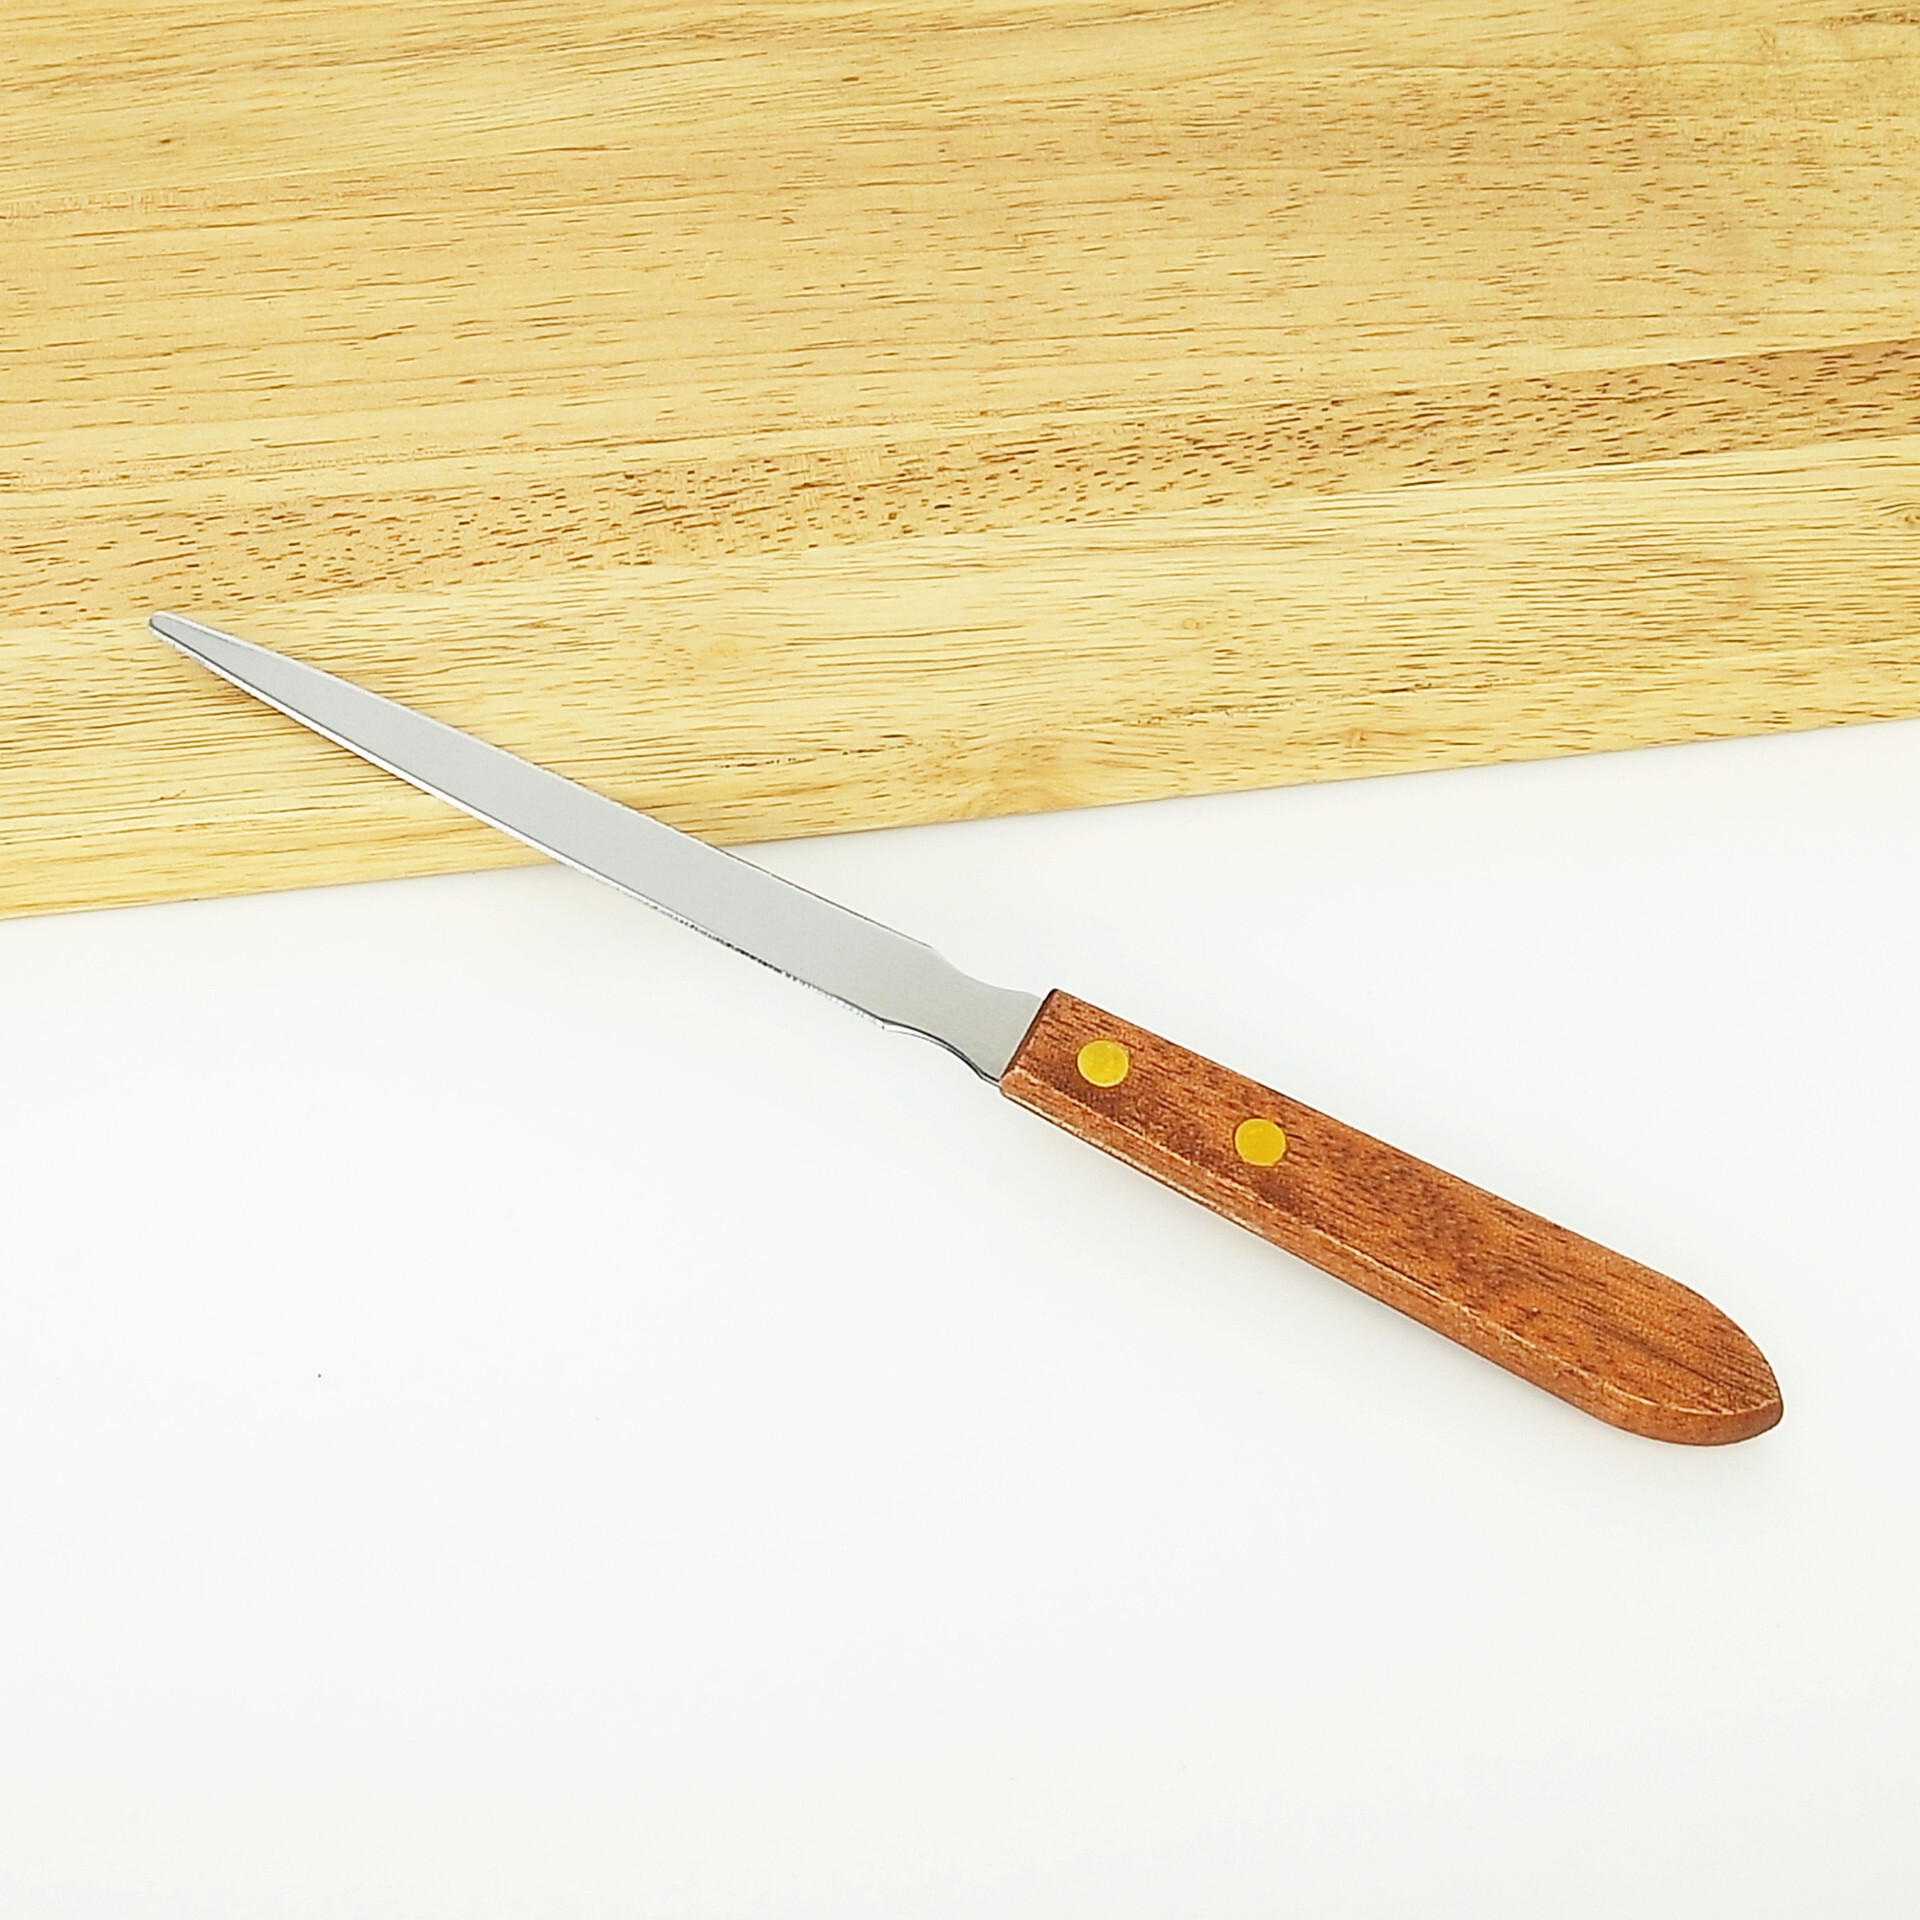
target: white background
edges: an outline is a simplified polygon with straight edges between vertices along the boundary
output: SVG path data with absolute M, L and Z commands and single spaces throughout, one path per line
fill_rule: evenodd
M 1588 1916 L 1910 1916 L 1920 1910 L 1920 1179 L 1920 726 L 1899 726 L 791 845 L 763 858 L 1012 985 L 1062 985 L 1689 1280 L 1753 1332 L 1783 1380 L 1786 1424 L 1729 1450 L 1665 1448 L 1598 1425 L 1054 1132 L 933 1049 L 881 1032 L 578 878 L 550 869 L 0 925 L 0 1912 L 25 1916 L 1154 1916 L 1575 1920 Z

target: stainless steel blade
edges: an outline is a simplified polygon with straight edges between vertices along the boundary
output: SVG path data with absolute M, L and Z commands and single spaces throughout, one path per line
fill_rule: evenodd
M 386 770 L 556 859 L 877 1020 L 947 1047 L 988 1079 L 999 1080 L 1039 1011 L 1041 996 L 990 986 L 956 969 L 934 950 L 559 775 L 311 666 L 168 612 L 148 622 L 155 634 L 234 685 Z

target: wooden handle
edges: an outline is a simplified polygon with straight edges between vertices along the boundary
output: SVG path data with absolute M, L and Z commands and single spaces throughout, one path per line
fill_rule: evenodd
M 1771 1428 L 1782 1416 L 1780 1392 L 1766 1360 L 1742 1331 L 1706 1299 L 1666 1277 L 1066 994 L 1052 993 L 1000 1083 L 1008 1097 L 1278 1245 L 1604 1421 L 1650 1438 L 1696 1444 L 1737 1442 Z

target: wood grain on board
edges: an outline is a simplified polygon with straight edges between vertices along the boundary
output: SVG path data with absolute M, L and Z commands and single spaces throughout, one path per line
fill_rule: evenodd
M 228 4 L 10 5 L 0 144 L 0 911 L 19 912 L 494 864 L 526 856 L 202 675 L 142 634 L 144 615 L 167 606 L 332 665 L 709 836 L 741 840 L 1889 717 L 1920 704 L 1920 12 L 1749 0 L 1700 14 L 1664 0 L 1521 8 L 1431 0 L 1384 6 L 927 0 L 925 4 Z
M 1063 992 L 1050 995 L 1000 1084 L 1008 1097 L 1248 1229 L 1604 1421 L 1646 1437 L 1704 1446 L 1748 1439 L 1779 1423 L 1783 1403 L 1772 1370 L 1749 1338 L 1709 1301 L 1677 1282 Z

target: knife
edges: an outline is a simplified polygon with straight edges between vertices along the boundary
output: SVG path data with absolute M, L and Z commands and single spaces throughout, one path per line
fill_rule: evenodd
M 1038 996 L 976 981 L 922 944 L 560 776 L 317 668 L 168 612 L 149 620 L 156 635 L 243 691 L 390 772 L 542 852 L 883 1023 L 943 1045 L 1016 1103 L 1595 1417 L 1646 1438 L 1715 1445 L 1749 1438 L 1777 1424 L 1783 1407 L 1774 1375 L 1756 1345 L 1719 1308 L 1681 1284 L 1060 990 Z

